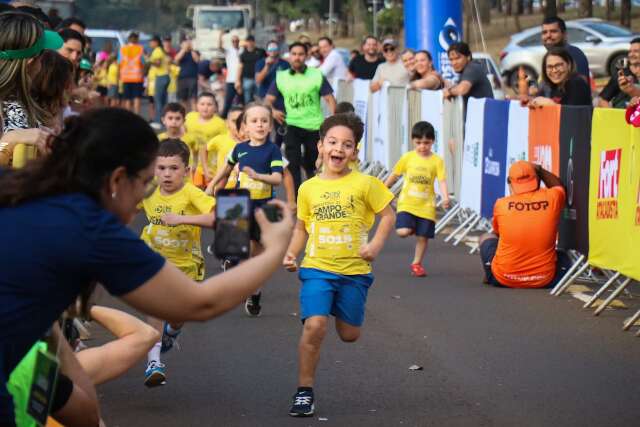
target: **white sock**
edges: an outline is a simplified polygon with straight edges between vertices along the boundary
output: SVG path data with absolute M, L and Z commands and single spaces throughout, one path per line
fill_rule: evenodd
M 175 335 L 183 328 L 179 327 L 181 328 L 174 329 L 171 325 L 172 324 L 167 324 L 167 328 L 166 329 L 168 333 L 168 334 L 176 336 Z
M 148 355 L 148 363 L 152 361 L 154 361 L 158 363 L 160 363 L 161 342 L 159 341 L 155 343 L 153 347 L 149 350 Z

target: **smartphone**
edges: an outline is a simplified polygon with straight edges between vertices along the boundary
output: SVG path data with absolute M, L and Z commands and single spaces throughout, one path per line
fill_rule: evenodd
M 250 254 L 250 226 L 253 219 L 250 209 L 251 205 L 249 191 L 245 189 L 225 189 L 219 190 L 216 194 L 216 218 L 214 248 L 214 253 L 217 258 L 224 260 L 230 260 L 237 261 L 248 259 Z
M 628 58 L 625 57 L 617 64 L 618 72 L 621 73 L 626 76 L 630 76 L 632 75 L 631 71 L 629 67 L 629 62 Z

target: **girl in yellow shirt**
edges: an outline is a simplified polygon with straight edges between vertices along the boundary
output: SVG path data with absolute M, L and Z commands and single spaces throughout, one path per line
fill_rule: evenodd
M 206 144 L 215 137 L 227 133 L 227 128 L 224 121 L 217 114 L 218 110 L 217 103 L 213 94 L 209 92 L 203 92 L 198 97 L 195 112 L 191 112 L 186 115 L 185 126 L 188 133 L 192 135 L 196 139 L 197 153 L 201 150 L 206 150 Z M 203 158 L 207 157 L 203 155 L 199 155 L 194 176 L 194 184 L 200 187 L 205 187 L 205 177 L 212 178 L 215 174 L 215 169 L 210 171 L 207 164 L 200 161 Z

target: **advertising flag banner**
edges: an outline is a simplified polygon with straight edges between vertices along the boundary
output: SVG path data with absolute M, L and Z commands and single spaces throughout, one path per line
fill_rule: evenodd
M 559 140 L 561 105 L 554 105 L 541 108 L 531 109 L 529 119 L 529 161 L 539 165 L 559 176 Z
M 598 267 L 618 271 L 624 274 L 626 258 L 632 256 L 631 239 L 629 234 L 632 217 L 631 205 L 633 201 L 633 192 L 631 184 L 631 160 L 633 156 L 631 140 L 632 129 L 625 121 L 625 110 L 611 109 L 595 109 L 593 115 L 590 166 L 589 207 L 589 263 Z
M 528 159 L 529 127 L 529 108 L 521 106 L 520 101 L 511 101 L 509 107 L 508 130 L 507 156 L 506 169 L 507 174 L 510 167 L 514 162 Z M 509 191 L 508 185 L 505 178 L 505 194 L 508 195 Z
M 497 200 L 505 195 L 505 190 L 508 136 L 509 102 L 490 99 L 486 99 L 484 110 L 484 121 L 482 155 L 483 160 L 482 164 L 481 215 L 485 218 L 493 218 L 493 206 Z
M 466 117 L 462 167 L 460 203 L 463 208 L 471 209 L 475 212 L 480 213 L 481 207 L 481 199 L 482 179 L 483 175 L 482 167 L 484 120 L 485 99 L 469 98 Z
M 566 205 L 560 220 L 558 247 L 565 249 L 573 249 L 587 256 L 589 242 L 588 235 L 589 181 L 591 142 L 591 122 L 593 111 L 592 107 L 572 106 L 562 106 L 561 115 L 560 138 L 560 177 L 565 185 L 566 193 Z
M 355 79 L 353 82 L 353 104 L 356 114 L 358 115 L 365 125 L 365 132 L 363 136 L 362 143 L 359 152 L 359 160 L 364 161 L 366 156 L 367 150 L 368 115 L 369 102 L 370 92 L 369 88 L 370 82 L 369 80 Z
M 445 163 L 447 171 L 447 182 L 449 191 L 453 193 L 456 199 L 460 199 L 462 173 L 462 169 L 464 122 L 464 112 L 463 101 L 459 96 L 450 100 L 444 101 L 443 112 L 443 139 L 445 146 Z

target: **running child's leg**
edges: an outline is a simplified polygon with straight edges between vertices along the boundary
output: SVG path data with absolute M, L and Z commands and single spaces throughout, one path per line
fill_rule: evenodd
M 305 319 L 302 335 L 300 339 L 298 348 L 299 358 L 299 364 L 298 381 L 299 387 L 313 387 L 316 369 L 319 361 L 321 345 L 326 335 L 327 329 L 328 317 L 324 316 L 313 316 Z
M 158 340 L 148 352 L 148 362 L 145 371 L 145 379 L 144 384 L 148 387 L 155 387 L 166 383 L 165 366 L 161 361 L 161 352 L 162 342 Z M 163 331 L 163 321 L 150 316 L 147 316 L 147 323 L 155 329 L 162 335 Z
M 336 318 L 335 324 L 336 330 L 341 340 L 348 343 L 354 342 L 358 340 L 360 336 L 361 332 L 361 327 L 357 326 L 351 325 L 338 318 Z
M 399 237 L 404 238 L 408 237 L 414 234 L 414 230 L 409 228 L 399 228 L 395 230 L 397 231 L 396 232 Z
M 416 236 L 417 238 L 414 256 L 413 264 L 417 264 L 421 265 L 424 259 L 428 246 L 428 238 L 423 236 Z

